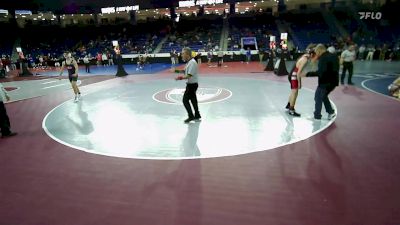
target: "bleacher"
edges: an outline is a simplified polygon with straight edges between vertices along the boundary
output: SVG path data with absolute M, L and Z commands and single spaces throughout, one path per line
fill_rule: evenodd
M 13 49 L 14 42 L 16 38 L 14 30 L 16 28 L 13 28 L 10 24 L 6 23 L 0 23 L 0 27 L 2 28 L 2 35 L 0 35 L 0 56 L 5 55 L 11 56 Z
M 321 13 L 317 12 L 312 13 L 294 13 L 296 14 L 288 13 L 279 19 L 283 19 L 290 24 L 290 26 L 297 38 L 293 40 L 300 50 L 304 50 L 310 43 L 329 43 L 333 40 L 330 38 L 337 35 L 332 33 L 331 33 L 329 28 L 321 14 Z
M 0 54 L 11 55 L 15 37 L 21 37 L 21 45 L 25 54 L 35 58 L 39 55 L 51 55 L 55 57 L 60 57 L 64 51 L 73 51 L 79 57 L 89 54 L 95 56 L 99 53 L 113 53 L 112 41 L 117 40 L 120 45 L 122 54 L 134 54 L 153 53 L 162 39 L 168 37 L 161 47 L 159 53 L 167 53 L 173 50 L 181 51 L 182 47 L 189 47 L 196 51 L 202 50 L 207 51 L 220 45 L 221 35 L 223 27 L 223 16 L 210 14 L 212 15 L 181 16 L 179 22 L 172 22 L 171 18 L 155 19 L 150 19 L 133 24 L 128 22 L 110 25 L 97 25 L 93 24 L 85 25 L 68 25 L 64 27 L 46 24 L 34 25 L 28 23 L 23 29 L 14 29 L 13 35 L 0 35 Z M 289 38 L 299 50 L 304 50 L 309 43 L 322 43 L 329 44 L 340 41 L 347 40 L 366 45 L 372 44 L 377 45 L 398 41 L 400 36 L 400 24 L 396 23 L 396 19 L 392 19 L 384 24 L 377 20 L 364 21 L 366 25 L 362 30 L 355 16 L 343 9 L 337 8 L 332 11 L 339 21 L 348 32 L 351 38 L 345 37 L 339 37 L 338 31 L 331 31 L 325 21 L 321 13 L 317 10 L 310 11 L 294 10 L 282 13 L 276 16 L 268 12 L 251 12 L 244 14 L 229 15 L 228 19 L 229 29 L 227 51 L 240 51 L 241 37 L 256 37 L 259 50 L 269 50 L 269 35 L 274 35 L 279 44 L 280 35 L 276 21 L 280 20 L 288 24 L 293 32 L 289 32 Z M 7 30 L 10 24 L 6 23 L 3 30 Z
M 279 42 L 280 35 L 273 16 L 268 14 L 250 14 L 248 15 L 236 15 L 229 18 L 230 30 L 229 36 L 231 39 L 228 44 L 228 51 L 236 51 L 240 50 L 240 43 L 242 37 L 256 37 L 257 42 L 259 49 L 269 49 L 269 40 L 268 35 L 274 35 Z
M 353 18 L 355 17 L 351 16 L 349 11 L 344 9 L 333 9 L 332 11 L 333 15 L 337 18 L 339 22 L 342 26 L 347 32 L 349 34 L 351 34 L 355 32 L 359 27 L 357 21 Z
M 176 28 L 172 32 L 168 39 L 163 45 L 160 51 L 162 53 L 167 53 L 174 49 L 180 51 L 184 47 L 190 47 L 193 51 L 206 50 L 212 48 L 219 44 L 221 36 L 222 22 L 222 18 L 212 15 L 208 15 L 200 18 L 193 18 L 195 17 L 185 18 L 181 19 L 179 23 L 176 24 Z
M 19 34 L 21 37 L 21 45 L 25 53 L 30 55 L 34 58 L 39 55 L 45 55 L 49 54 L 59 57 L 64 51 L 73 51 L 78 57 L 82 57 L 87 54 L 94 56 L 98 53 L 108 52 L 113 53 L 112 40 L 118 40 L 123 54 L 134 53 L 153 53 L 157 45 L 166 34 L 165 28 L 166 24 L 162 21 L 157 21 L 152 23 L 132 25 L 131 24 L 113 25 L 105 25 L 98 27 L 91 25 L 85 27 L 73 26 L 62 28 L 58 26 L 28 26 L 21 30 Z

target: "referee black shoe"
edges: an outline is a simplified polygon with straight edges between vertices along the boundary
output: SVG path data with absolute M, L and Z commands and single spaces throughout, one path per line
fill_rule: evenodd
M 200 115 L 195 115 L 194 120 L 199 121 L 200 121 L 201 117 Z
M 184 120 L 184 123 L 189 123 L 191 121 L 195 120 L 194 116 L 193 118 L 189 117 L 191 118 L 186 118 L 188 119 Z

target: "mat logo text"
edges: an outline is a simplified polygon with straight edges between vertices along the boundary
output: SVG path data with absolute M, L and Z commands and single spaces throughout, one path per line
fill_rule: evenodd
M 229 90 L 224 88 L 212 87 L 199 87 L 197 92 L 196 94 L 199 105 L 200 104 L 219 102 L 227 99 L 231 97 L 233 93 Z M 159 102 L 171 104 L 182 104 L 182 101 L 185 90 L 184 88 L 172 88 L 174 89 L 169 89 L 158 92 L 153 95 L 153 99 Z

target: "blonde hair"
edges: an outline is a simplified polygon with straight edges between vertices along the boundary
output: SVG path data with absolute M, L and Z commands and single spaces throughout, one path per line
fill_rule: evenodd
M 328 50 L 326 48 L 323 44 L 318 44 L 315 48 L 315 52 L 317 57 L 319 57 Z
M 312 43 L 311 43 L 305 48 L 308 49 L 314 49 L 316 46 L 316 44 Z
M 192 56 L 192 50 L 189 48 L 188 47 L 184 47 L 182 50 L 182 51 L 187 53 L 191 58 Z

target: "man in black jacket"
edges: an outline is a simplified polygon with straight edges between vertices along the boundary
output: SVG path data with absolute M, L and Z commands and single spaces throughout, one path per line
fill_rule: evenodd
M 305 76 L 318 76 L 318 85 L 317 89 L 315 93 L 315 104 L 314 119 L 320 120 L 322 116 L 321 114 L 322 106 L 323 102 L 328 115 L 328 119 L 333 119 L 336 115 L 336 114 L 329 100 L 328 96 L 335 88 L 338 84 L 339 80 L 339 60 L 336 54 L 331 53 L 326 51 L 326 46 L 320 44 L 315 47 L 316 56 L 319 60 L 318 65 L 318 70 L 315 72 L 308 72 Z
M 10 122 L 4 103 L 5 101 L 9 101 L 10 99 L 7 92 L 0 82 L 0 133 L 3 135 L 0 137 L 4 138 L 13 136 L 17 135 L 17 133 L 10 130 Z

